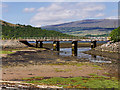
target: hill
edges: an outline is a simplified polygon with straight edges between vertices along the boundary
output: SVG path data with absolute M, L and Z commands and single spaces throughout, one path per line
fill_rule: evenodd
M 89 19 L 85 20 L 77 21 L 66 23 L 54 25 L 51 25 L 42 27 L 43 29 L 52 30 L 58 31 L 64 33 L 72 35 L 82 36 L 97 35 L 106 35 L 110 33 L 110 32 L 116 28 L 117 28 L 118 24 L 118 20 L 116 19 Z
M 5 26 L 9 26 L 7 25 L 12 26 L 18 26 L 20 25 L 10 23 L 2 20 L 0 20 L 0 24 Z
M 18 38 L 22 37 L 20 38 L 25 37 L 67 37 L 72 35 L 70 35 L 64 34 L 60 32 L 51 30 L 51 31 L 43 29 L 37 27 L 33 27 L 29 25 L 24 25 L 16 24 L 12 24 L 1 20 L 0 23 L 2 26 L 2 37 L 5 38 Z

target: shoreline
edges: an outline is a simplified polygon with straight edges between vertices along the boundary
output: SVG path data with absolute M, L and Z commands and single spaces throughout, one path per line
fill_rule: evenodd
M 88 51 L 84 51 L 83 53 L 92 55 L 96 55 L 110 58 L 115 59 L 119 59 L 120 53 L 114 52 L 102 51 L 101 52 L 98 48 L 99 47 L 102 45 L 104 45 L 102 42 L 101 44 L 97 44 L 97 50 L 96 48 L 94 49 L 92 49 Z M 53 47 L 53 45 L 51 44 L 45 43 L 44 45 L 43 43 L 43 48 L 39 48 L 38 46 L 38 48 L 32 47 L 22 47 L 18 48 L 20 47 L 16 48 L 17 47 L 13 48 L 15 47 L 9 48 L 4 48 L 1 50 L 5 51 L 3 50 L 8 51 L 6 50 L 11 51 L 13 50 L 13 52 L 15 52 L 20 50 L 24 50 L 28 49 L 33 48 L 37 50 L 38 49 L 39 50 L 40 49 L 44 49 L 54 51 L 50 49 L 54 48 Z M 60 43 L 60 48 L 71 48 L 71 43 Z M 85 47 L 90 47 L 90 43 L 78 43 L 78 48 Z M 8 54 L 4 54 L 0 56 L 5 57 L 8 56 L 6 55 Z M 31 44 L 34 46 L 35 46 L 35 44 Z M 55 51 L 53 52 L 57 52 L 59 51 Z

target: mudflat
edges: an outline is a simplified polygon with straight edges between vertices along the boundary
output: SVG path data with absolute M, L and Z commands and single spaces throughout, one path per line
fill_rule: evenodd
M 2 73 L 2 79 L 5 80 L 21 80 L 23 78 L 39 76 L 44 77 L 74 77 L 79 76 L 86 77 L 90 77 L 91 74 L 103 75 L 108 76 L 108 72 L 109 74 L 111 70 L 103 66 L 95 64 L 96 63 L 86 62 L 82 62 L 75 57 L 65 57 L 59 56 L 57 51 L 52 51 L 44 48 L 42 49 L 28 48 L 23 50 L 17 51 L 15 53 L 7 55 L 7 56 L 2 58 L 2 68 L 3 66 Z M 116 72 L 111 75 L 117 75 L 117 73 Z

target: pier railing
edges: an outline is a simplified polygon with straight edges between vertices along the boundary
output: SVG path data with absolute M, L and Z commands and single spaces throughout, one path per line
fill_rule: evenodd
M 29 40 L 27 41 L 32 40 L 39 40 L 48 41 L 52 41 L 57 40 L 62 41 L 66 40 L 67 41 L 71 41 L 75 40 L 80 41 L 90 41 L 94 40 L 99 41 L 108 41 L 108 37 L 80 37 L 74 36 L 76 37 L 26 37 L 12 38 L 2 38 L 2 40 Z
M 18 38 L 1 38 L 4 39 L 84 39 L 88 37 L 20 37 Z

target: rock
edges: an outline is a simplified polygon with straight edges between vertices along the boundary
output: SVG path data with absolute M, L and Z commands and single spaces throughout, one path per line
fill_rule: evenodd
M 30 75 L 35 75 L 33 73 L 29 73 L 31 74 L 27 74 Z
M 110 42 L 107 43 L 100 46 L 96 47 L 97 50 L 101 51 L 105 51 L 112 52 L 110 51 L 115 52 L 116 52 L 120 53 L 120 42 L 116 42 L 114 43 L 110 41 Z
M 55 86 L 43 85 L 36 85 L 28 83 L 24 83 L 16 81 L 0 81 L 1 85 L 0 90 L 37 90 L 43 88 L 64 88 L 62 87 Z

